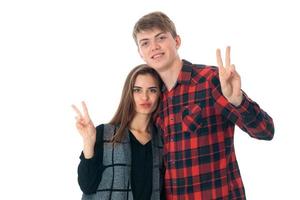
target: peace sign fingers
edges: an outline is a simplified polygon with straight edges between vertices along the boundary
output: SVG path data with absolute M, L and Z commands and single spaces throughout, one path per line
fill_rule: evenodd
M 86 119 L 90 120 L 90 118 L 86 104 L 83 100 L 82 102 L 82 105 L 83 111 L 85 118 L 88 118 Z
M 230 47 L 227 47 L 226 49 L 225 66 L 226 67 L 224 67 L 221 54 L 221 50 L 219 49 L 216 50 L 216 56 L 217 62 L 219 69 L 219 77 L 222 85 L 226 84 L 226 83 L 230 77 L 231 73 L 230 68 L 231 68 L 230 63 Z
M 76 106 L 72 104 L 72 107 L 73 109 L 77 114 L 76 118 L 82 118 L 83 117 L 80 111 Z
M 224 70 L 226 70 L 224 68 L 222 59 L 221 54 L 221 50 L 219 49 L 217 49 L 216 52 L 217 63 L 219 67 L 219 69 L 223 71 Z
M 226 68 L 230 67 L 231 63 L 230 58 L 230 50 L 231 50 L 230 46 L 227 46 L 226 51 L 226 55 L 225 60 L 226 66 L 225 64 Z
M 90 118 L 87 107 L 84 101 L 82 101 L 83 115 L 81 112 L 75 105 L 72 105 L 73 110 L 77 113 L 77 117 L 75 118 L 79 119 L 83 119 L 88 122 L 89 120 L 90 122 Z
M 236 70 L 234 65 L 232 64 L 231 63 L 231 49 L 229 45 L 226 49 L 225 58 L 225 67 L 223 64 L 221 53 L 220 49 L 217 49 L 216 53 L 217 63 L 219 67 L 219 76 L 221 87 L 222 93 L 229 101 L 231 103 L 238 106 L 241 101 L 242 97 L 241 92 L 241 80 L 239 75 Z

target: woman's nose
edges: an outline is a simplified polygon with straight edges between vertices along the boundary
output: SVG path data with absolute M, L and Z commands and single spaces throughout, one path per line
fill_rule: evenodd
M 142 95 L 143 100 L 148 100 L 149 98 L 148 92 L 144 92 Z

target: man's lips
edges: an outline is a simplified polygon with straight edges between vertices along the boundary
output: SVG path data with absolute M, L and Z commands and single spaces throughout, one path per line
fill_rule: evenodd
M 152 56 L 150 57 L 153 59 L 159 58 L 160 57 L 164 55 L 164 53 L 157 53 Z

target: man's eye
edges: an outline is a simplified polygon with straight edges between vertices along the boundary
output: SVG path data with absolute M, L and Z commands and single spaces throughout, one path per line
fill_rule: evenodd
M 166 39 L 166 36 L 161 36 L 160 35 L 159 40 L 163 40 Z
M 141 46 L 144 47 L 148 45 L 148 42 L 145 42 L 141 43 Z

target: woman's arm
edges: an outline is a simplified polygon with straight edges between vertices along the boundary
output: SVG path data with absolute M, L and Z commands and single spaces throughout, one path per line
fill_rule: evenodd
M 78 167 L 78 182 L 81 189 L 85 194 L 91 194 L 96 193 L 99 184 L 101 180 L 103 169 L 103 163 L 102 165 L 103 159 L 103 131 L 104 125 L 102 124 L 96 128 L 96 143 L 94 147 L 93 153 L 93 157 L 89 158 L 86 158 L 84 152 L 81 153 L 80 158 L 81 160 Z

